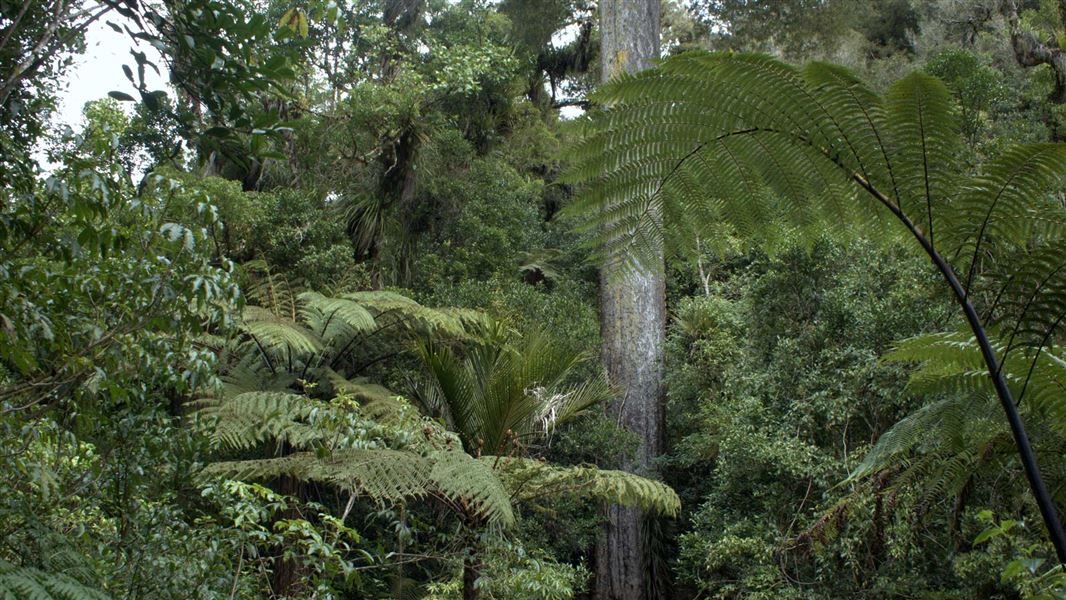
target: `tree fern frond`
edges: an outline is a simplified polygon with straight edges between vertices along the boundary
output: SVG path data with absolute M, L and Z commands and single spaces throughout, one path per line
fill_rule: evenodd
M 329 298 L 317 292 L 307 291 L 299 295 L 300 306 L 299 311 L 304 323 L 323 340 L 331 340 L 373 330 L 376 326 L 373 316 L 362 304 L 348 298 Z
M 274 273 L 266 261 L 255 260 L 244 263 L 240 266 L 253 279 L 250 283 L 242 286 L 242 291 L 251 303 L 266 309 L 278 316 L 294 322 L 297 318 L 299 303 L 298 298 L 300 286 L 281 274 Z
M 365 405 L 369 404 L 391 402 L 397 398 L 396 394 L 379 384 L 373 383 L 364 378 L 347 379 L 331 369 L 325 369 L 326 380 L 330 382 L 336 393 L 349 395 Z
M 513 495 L 517 500 L 526 502 L 561 496 L 595 499 L 607 503 L 618 504 L 674 517 L 680 510 L 680 500 L 674 491 L 664 483 L 622 471 L 600 469 L 588 466 L 557 466 L 530 459 L 486 456 L 481 458 L 483 462 L 492 463 Z
M 995 315 L 1005 331 L 1009 331 L 1008 350 L 1021 346 L 1032 348 L 1040 348 L 1054 341 L 1052 336 L 1066 316 L 1066 244 L 1058 242 L 1036 248 L 1021 257 L 1012 259 L 1007 282 L 1000 293 L 1000 299 L 995 309 Z
M 985 444 L 994 436 L 1009 434 L 994 402 L 987 396 L 976 398 L 972 396 L 953 396 L 928 404 L 901 420 L 880 437 L 877 442 L 851 474 L 849 480 L 863 478 L 901 463 L 901 455 L 942 452 L 953 454 L 969 451 Z
M 411 299 L 392 291 L 362 291 L 344 294 L 340 298 L 353 301 L 366 308 L 376 317 L 379 326 L 384 326 L 389 323 L 396 323 L 408 329 L 432 335 L 461 338 L 469 337 L 471 329 L 484 322 L 484 314 L 473 310 L 448 308 L 440 309 L 426 307 Z
M 866 173 L 866 162 L 886 162 L 885 144 L 877 137 L 880 113 L 869 92 L 830 67 L 810 67 L 807 82 L 798 72 L 767 57 L 694 53 L 665 61 L 659 69 L 609 83 L 601 93 L 609 109 L 592 117 L 587 139 L 578 149 L 568 180 L 589 183 L 589 197 L 580 199 L 570 210 L 585 217 L 603 235 L 596 241 L 632 254 L 650 246 L 642 238 L 652 239 L 658 226 L 652 214 L 668 219 L 670 228 L 686 228 L 697 215 L 702 223 L 724 220 L 741 235 L 765 233 L 769 223 L 772 231 L 824 233 L 826 222 L 835 224 L 831 231 L 844 231 L 882 216 L 846 200 L 854 196 L 851 172 Z
M 30 567 L 17 566 L 0 558 L 0 598 L 17 600 L 107 600 L 109 596 L 98 590 L 85 585 L 70 576 L 60 573 L 53 573 Z
M 886 96 L 886 116 L 884 128 L 889 148 L 890 172 L 895 185 L 896 205 L 916 223 L 920 225 L 932 244 L 936 245 L 936 230 L 945 216 L 954 214 L 950 207 L 955 191 L 954 186 L 960 173 L 959 157 L 962 147 L 953 97 L 944 84 L 934 77 L 915 71 L 892 85 Z
M 511 499 L 498 475 L 488 463 L 477 460 L 462 451 L 433 453 L 433 466 L 430 476 L 437 493 L 460 507 L 462 511 L 479 520 L 494 525 L 508 527 L 514 524 L 514 517 Z
M 275 440 L 291 444 L 296 447 L 306 447 L 313 442 L 323 439 L 327 434 L 317 428 L 307 420 L 316 412 L 323 409 L 323 404 L 301 395 L 279 392 L 251 392 L 221 399 L 205 399 L 200 401 L 196 416 L 212 424 L 211 435 L 213 440 L 225 447 L 233 449 L 247 449 L 260 445 L 269 440 Z
M 278 316 L 271 311 L 257 306 L 246 306 L 242 315 L 241 330 L 250 336 L 260 351 L 269 354 L 275 358 L 285 358 L 291 354 L 302 356 L 313 355 L 323 348 L 322 342 L 318 335 L 285 317 Z
M 1066 209 L 1052 197 L 1066 178 L 1066 145 L 1020 145 L 985 163 L 972 178 L 959 165 L 961 137 L 951 95 L 940 81 L 919 73 L 907 75 L 880 99 L 842 69 L 815 64 L 801 70 L 761 55 L 694 52 L 665 59 L 659 66 L 605 85 L 593 98 L 603 107 L 587 116 L 585 139 L 578 145 L 566 180 L 582 186 L 569 212 L 582 218 L 608 260 L 639 268 L 666 250 L 684 249 L 713 223 L 717 228 L 769 247 L 782 232 L 803 241 L 812 233 L 844 231 L 881 223 L 870 235 L 891 238 L 903 231 L 938 270 L 974 336 L 949 340 L 950 357 L 931 356 L 913 382 L 964 398 L 982 397 L 991 386 L 1009 421 L 1029 481 L 1061 562 L 1066 563 L 1066 538 L 1044 486 L 1014 401 L 1021 401 L 1027 416 L 1061 418 L 1062 395 L 1052 351 L 1066 316 L 1066 259 L 1061 229 Z M 985 313 L 1001 315 L 998 339 L 987 340 L 988 326 L 973 303 L 983 296 L 971 288 L 987 272 L 1012 282 Z M 943 488 L 950 489 L 982 453 L 973 448 L 939 455 Z
M 514 517 L 510 498 L 490 467 L 461 452 L 448 451 L 431 453 L 425 456 L 413 452 L 381 449 L 351 449 L 334 452 L 326 456 L 313 452 L 298 452 L 279 458 L 213 463 L 207 467 L 206 474 L 233 478 L 269 480 L 284 476 L 327 484 L 381 502 L 391 503 L 431 496 L 442 500 L 468 517 L 504 527 L 513 525 Z
M 1029 144 L 1011 147 L 982 164 L 980 172 L 959 182 L 960 191 L 955 204 L 955 216 L 945 223 L 945 253 L 958 254 L 966 261 L 967 272 L 972 272 L 982 252 L 990 252 L 998 243 L 1012 246 L 1036 233 L 1054 237 L 1062 237 L 1062 223 L 1066 211 L 1046 200 L 1049 193 L 1058 189 L 1066 176 L 1066 146 L 1059 144 Z
M 962 332 L 944 332 L 913 337 L 901 342 L 882 358 L 891 361 L 920 363 L 919 368 L 913 371 L 908 387 L 909 392 L 918 396 L 933 397 L 940 395 L 949 395 L 971 401 L 991 397 L 995 392 L 984 364 L 982 355 L 969 334 Z M 1006 354 L 1007 358 L 1001 365 L 1002 374 L 1013 395 L 1027 414 L 1059 432 L 1066 433 L 1066 364 L 1056 347 L 1036 349 L 1021 349 L 1009 354 L 1005 352 L 1008 342 L 1001 334 L 992 340 L 993 346 L 1000 355 Z
M 293 376 L 285 372 L 272 372 L 268 357 L 264 359 L 254 342 L 250 340 L 246 343 L 238 345 L 232 355 L 231 362 L 227 364 L 221 378 L 223 386 L 221 396 L 230 397 L 249 392 L 276 391 L 282 391 L 289 388 L 296 380 Z
M 277 458 L 212 463 L 205 471 L 209 474 L 241 479 L 272 479 L 284 476 L 330 484 L 346 491 L 365 495 L 373 500 L 394 502 L 423 496 L 427 493 L 432 465 L 431 461 L 416 453 L 386 449 L 354 449 L 335 452 L 325 457 L 313 452 L 299 452 Z
M 999 223 L 1019 231 L 1058 231 L 1066 217 L 1061 209 L 1037 202 L 1066 172 L 1060 144 L 1016 148 L 986 165 L 981 174 L 969 180 L 961 174 L 957 159 L 960 140 L 952 98 L 941 82 L 917 72 L 894 84 L 883 100 L 841 67 L 815 63 L 798 70 L 766 56 L 694 52 L 668 58 L 657 68 L 610 82 L 593 96 L 605 109 L 590 115 L 565 181 L 586 184 L 568 212 L 581 216 L 613 260 L 631 262 L 653 246 L 642 240 L 669 229 L 664 243 L 676 246 L 693 237 L 690 231 L 724 221 L 734 233 L 761 242 L 764 232 L 786 231 L 797 236 L 876 225 L 877 234 L 895 236 L 899 227 L 886 227 L 892 218 L 866 192 L 874 188 L 947 254 L 968 241 L 972 250 L 990 206 L 1006 199 L 986 234 L 995 234 Z

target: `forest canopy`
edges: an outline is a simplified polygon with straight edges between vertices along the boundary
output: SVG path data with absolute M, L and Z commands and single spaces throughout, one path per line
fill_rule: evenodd
M 599 0 L 181 0 L 0 0 L 0 597 L 15 599 L 195 598 L 602 599 L 1066 598 L 1060 516 L 1066 505 L 1066 3 L 1049 0 Z M 111 92 L 86 102 L 73 122 L 62 110 L 78 71 L 107 81 Z M 122 61 L 102 60 L 91 39 L 122 47 Z

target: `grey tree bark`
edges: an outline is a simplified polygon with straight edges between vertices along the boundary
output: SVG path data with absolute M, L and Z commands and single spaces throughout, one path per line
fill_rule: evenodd
M 655 264 L 646 269 L 617 273 L 611 264 L 601 268 L 600 317 L 602 340 L 602 356 L 608 379 L 622 390 L 622 396 L 612 403 L 610 410 L 624 428 L 638 435 L 643 441 L 635 456 L 621 465 L 623 469 L 643 474 L 649 471 L 653 459 L 661 454 L 663 445 L 663 344 L 665 336 L 665 281 L 663 259 L 660 255 Z M 596 598 L 603 600 L 636 600 L 646 598 L 650 580 L 650 564 L 642 529 L 644 515 L 638 510 L 609 506 L 606 523 L 597 548 L 596 575 Z M 601 74 L 603 82 L 622 72 L 633 73 L 652 66 L 660 51 L 660 0 L 600 0 Z

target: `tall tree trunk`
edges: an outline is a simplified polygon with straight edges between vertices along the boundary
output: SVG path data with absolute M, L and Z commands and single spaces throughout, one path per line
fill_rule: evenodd
M 661 453 L 663 442 L 663 344 L 665 336 L 665 282 L 663 260 L 661 256 L 648 268 L 616 274 L 617 267 L 606 265 L 601 269 L 600 315 L 603 344 L 602 357 L 609 380 L 624 392 L 609 408 L 623 427 L 639 436 L 643 442 L 633 459 L 625 462 L 621 468 L 640 473 L 648 472 L 653 459 Z M 607 521 L 597 549 L 596 576 L 596 597 L 605 600 L 632 600 L 645 598 L 649 583 L 649 562 L 642 532 L 643 514 L 639 511 L 610 505 L 607 509 Z M 649 67 L 659 55 L 660 37 L 659 0 L 600 0 L 601 76 L 604 81 L 621 72 L 633 73 Z

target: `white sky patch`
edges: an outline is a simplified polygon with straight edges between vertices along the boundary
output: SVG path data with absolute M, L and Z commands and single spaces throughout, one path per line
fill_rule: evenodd
M 81 122 L 83 107 L 87 102 L 107 97 L 109 91 L 121 91 L 139 99 L 135 86 L 126 79 L 121 67 L 124 63 L 129 65 L 136 75 L 136 64 L 130 50 L 133 46 L 133 41 L 127 34 L 116 32 L 103 21 L 108 20 L 120 25 L 128 24 L 125 18 L 114 12 L 91 24 L 85 33 L 86 45 L 85 53 L 75 59 L 65 78 L 65 88 L 58 93 L 56 125 L 68 125 L 73 127 Z M 167 69 L 156 48 L 142 42 L 136 49 L 144 53 L 161 70 L 159 75 L 149 66 L 145 66 L 145 79 L 148 90 L 169 89 Z
M 559 109 L 559 115 L 562 120 L 571 120 L 579 117 L 585 113 L 585 109 L 579 106 L 564 106 Z
M 555 32 L 552 36 L 550 42 L 553 48 L 558 49 L 563 47 L 571 43 L 576 40 L 580 32 L 580 24 L 576 23 L 572 23 Z

